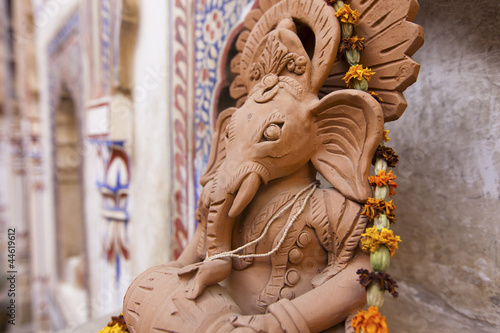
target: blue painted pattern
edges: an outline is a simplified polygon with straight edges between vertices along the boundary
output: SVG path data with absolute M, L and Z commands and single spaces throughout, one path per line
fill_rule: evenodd
M 195 10 L 195 93 L 194 128 L 196 141 L 195 146 L 195 187 L 196 203 L 201 189 L 199 180 L 207 165 L 213 128 L 215 94 L 222 79 L 219 69 L 226 64 L 221 63 L 223 52 L 229 42 L 229 38 L 250 10 L 256 0 L 197 0 Z

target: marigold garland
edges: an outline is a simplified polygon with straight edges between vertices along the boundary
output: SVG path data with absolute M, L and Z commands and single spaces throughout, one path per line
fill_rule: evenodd
M 355 26 L 360 23 L 359 22 L 360 15 L 357 10 L 352 10 L 349 4 L 344 4 L 344 6 L 339 9 L 335 14 L 336 17 L 343 23 L 349 23 L 354 25 Z
M 360 333 L 361 331 L 365 333 L 389 333 L 387 323 L 385 317 L 380 314 L 378 308 L 371 305 L 366 312 L 365 310 L 358 312 L 352 321 L 352 326 L 355 332 L 356 333 Z
M 393 234 L 393 231 L 385 228 L 379 231 L 376 227 L 367 228 L 365 233 L 360 237 L 362 237 L 361 242 L 363 250 L 374 252 L 379 249 L 380 245 L 385 245 L 389 249 L 391 257 L 395 254 L 395 250 L 398 249 L 398 242 L 402 242 L 401 241 L 400 237 Z
M 373 159 L 376 175 L 370 177 L 369 181 L 375 192 L 375 198 L 369 198 L 362 213 L 375 223 L 376 227 L 367 229 L 361 241 L 363 248 L 371 250 L 370 261 L 374 272 L 370 273 L 365 269 L 359 283 L 367 283 L 364 287 L 370 286 L 367 290 L 367 300 L 369 305 L 381 306 L 383 302 L 383 296 L 385 289 L 397 296 L 395 289 L 398 284 L 387 274 L 376 270 L 387 270 L 390 259 L 398 245 L 399 236 L 394 236 L 388 228 L 390 223 L 396 220 L 394 212 L 396 207 L 392 201 L 386 202 L 387 190 L 390 196 L 394 195 L 397 184 L 391 170 L 386 173 L 387 165 L 393 167 L 398 161 L 398 156 L 390 149 L 379 148 Z M 359 13 L 341 0 L 324 0 L 327 4 L 332 6 L 336 11 L 335 15 L 341 23 L 341 32 L 342 40 L 339 46 L 338 58 L 345 58 L 350 67 L 343 79 L 348 88 L 366 91 L 379 102 L 383 102 L 382 98 L 376 93 L 368 90 L 370 80 L 375 73 L 368 68 L 363 67 L 360 63 L 361 53 L 364 49 L 365 39 L 354 35 L 354 26 L 358 25 L 360 17 Z M 377 307 L 370 306 L 369 310 L 358 313 L 352 321 L 352 326 L 357 333 L 387 333 L 388 329 L 385 318 L 380 315 Z M 384 148 L 384 142 L 389 142 L 388 131 L 384 131 L 383 139 L 379 146 Z M 389 253 L 383 249 L 379 250 L 381 243 L 388 247 Z M 378 232 L 378 228 L 382 228 L 382 232 Z
M 398 297 L 398 293 L 395 288 L 398 288 L 397 282 L 391 278 L 389 274 L 384 272 L 371 272 L 366 269 L 360 269 L 356 272 L 359 276 L 358 280 L 363 287 L 366 288 L 372 283 L 378 284 L 381 291 L 388 291 L 394 298 Z
M 397 178 L 395 177 L 397 176 L 393 175 L 392 170 L 391 170 L 386 174 L 385 170 L 379 170 L 377 175 L 371 176 L 369 176 L 369 182 L 373 189 L 374 191 L 376 186 L 380 187 L 384 186 L 388 186 L 389 188 L 389 196 L 391 197 L 396 193 L 395 191 L 398 187 L 397 183 L 393 180 Z
M 347 87 L 352 88 L 353 88 L 353 84 L 351 80 L 356 79 L 359 81 L 363 80 L 363 78 L 367 80 L 368 83 L 371 79 L 371 77 L 376 73 L 367 68 L 365 68 L 361 65 L 355 65 L 350 67 L 348 71 L 345 75 L 342 80 L 346 83 Z

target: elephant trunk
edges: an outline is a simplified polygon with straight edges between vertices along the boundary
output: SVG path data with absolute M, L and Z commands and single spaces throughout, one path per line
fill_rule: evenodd
M 224 166 L 221 167 L 213 185 L 212 196 L 209 209 L 207 229 L 207 251 L 209 257 L 224 252 L 230 251 L 232 242 L 231 236 L 234 224 L 236 219 L 253 199 L 259 188 L 262 183 L 266 184 L 269 179 L 267 169 L 257 163 L 246 164 L 241 166 L 236 173 L 228 177 L 228 173 L 221 170 L 229 170 Z

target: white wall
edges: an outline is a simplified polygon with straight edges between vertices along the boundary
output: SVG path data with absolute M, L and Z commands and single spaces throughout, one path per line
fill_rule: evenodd
M 130 232 L 132 244 L 132 275 L 136 276 L 151 266 L 169 262 L 170 225 L 171 171 L 169 122 L 170 122 L 168 105 L 170 101 L 168 82 L 169 75 L 167 65 L 170 60 L 167 48 L 168 42 L 166 33 L 169 29 L 168 14 L 168 5 L 166 1 L 142 1 L 140 5 L 139 22 L 134 68 L 134 79 L 133 98 L 134 104 L 133 127 L 133 143 L 131 149 L 131 169 L 132 174 L 130 204 L 131 219 L 130 224 Z

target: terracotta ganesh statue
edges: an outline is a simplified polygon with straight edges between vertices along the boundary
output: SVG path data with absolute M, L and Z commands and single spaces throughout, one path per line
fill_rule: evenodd
M 278 0 L 264 12 L 249 34 L 239 62 L 240 77 L 247 92 L 246 100 L 237 108 L 227 109 L 219 115 L 212 143 L 208 167 L 201 180 L 203 187 L 196 214 L 198 227 L 192 240 L 177 261 L 148 269 L 138 277 L 129 288 L 124 300 L 124 315 L 130 332 L 343 332 L 350 327 L 349 318 L 364 306 L 367 294 L 360 286 L 355 272 L 361 268 L 369 268 L 369 256 L 359 248 L 359 241 L 368 221 L 359 213 L 372 191 L 367 181 L 373 154 L 383 134 L 384 114 L 382 106 L 366 92 L 350 89 L 333 91 L 318 99 L 320 92 L 332 70 L 341 38 L 340 27 L 333 8 L 321 0 Z M 317 180 L 318 172 L 332 187 L 321 188 Z

